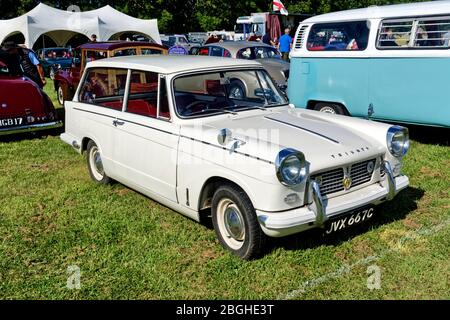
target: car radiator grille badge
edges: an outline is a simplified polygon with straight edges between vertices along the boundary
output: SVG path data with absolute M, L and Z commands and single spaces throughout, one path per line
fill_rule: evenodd
M 343 186 L 345 190 L 351 189 L 350 188 L 352 184 L 352 180 L 350 176 L 345 176 L 343 180 L 342 181 Z

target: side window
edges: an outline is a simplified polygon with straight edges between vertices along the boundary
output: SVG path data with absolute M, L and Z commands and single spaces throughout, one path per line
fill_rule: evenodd
M 437 18 L 431 19 L 417 20 L 417 26 L 416 33 L 414 39 L 414 47 L 427 48 L 449 48 L 450 36 L 450 17 L 447 17 L 438 19 Z
M 86 71 L 87 73 L 81 88 L 78 101 L 86 103 L 93 104 L 121 111 L 123 102 L 127 75 L 127 69 L 101 68 L 91 68 Z
M 144 55 L 161 54 L 162 54 L 162 50 L 158 49 L 148 48 L 141 48 L 141 54 Z
M 210 54 L 208 55 L 212 56 L 216 56 L 221 57 L 223 51 L 221 47 L 212 46 L 211 48 L 210 46 Z
M 107 58 L 107 51 L 88 50 L 84 51 L 84 63 L 87 64 L 85 63 L 89 62 L 102 59 Z
M 160 81 L 159 100 L 159 114 L 158 116 L 166 119 L 170 119 L 169 103 L 168 102 L 167 90 L 165 77 L 160 77 Z
M 355 21 L 353 22 L 325 23 L 313 25 L 308 36 L 307 47 L 309 51 L 334 51 L 357 50 L 364 50 L 367 48 L 369 32 L 369 21 Z
M 121 49 L 114 51 L 113 57 L 120 56 L 125 56 L 136 55 L 136 49 L 134 48 L 129 48 L 127 49 Z
M 412 20 L 386 20 L 381 23 L 378 35 L 377 44 L 377 48 L 395 48 L 408 47 L 411 37 L 414 21 Z
M 256 58 L 254 50 L 253 51 L 251 47 L 246 47 L 248 48 L 244 48 L 238 51 L 237 56 L 238 59 L 243 59 L 252 60 Z
M 158 74 L 153 72 L 141 71 L 132 71 L 131 74 L 129 95 L 127 103 L 126 112 L 149 117 L 156 118 L 157 112 L 158 90 Z

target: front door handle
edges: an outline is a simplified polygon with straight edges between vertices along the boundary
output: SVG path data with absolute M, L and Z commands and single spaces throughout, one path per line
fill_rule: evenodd
M 125 122 L 117 120 L 113 120 L 113 122 L 112 122 L 115 127 L 120 126 L 118 125 L 123 125 Z

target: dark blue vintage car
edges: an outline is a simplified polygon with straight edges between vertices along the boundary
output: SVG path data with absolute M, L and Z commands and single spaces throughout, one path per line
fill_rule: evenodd
M 55 72 L 59 69 L 63 69 L 70 68 L 72 63 L 72 56 L 70 48 L 58 47 L 51 48 L 45 48 L 37 50 L 37 54 L 46 76 L 50 76 L 53 80 L 54 71 Z

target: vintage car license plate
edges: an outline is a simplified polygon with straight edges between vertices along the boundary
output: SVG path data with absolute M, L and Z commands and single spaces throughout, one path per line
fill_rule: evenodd
M 19 117 L 15 118 L 0 119 L 0 128 L 10 127 L 19 126 L 23 124 L 23 118 Z
M 335 218 L 333 218 L 326 222 L 325 231 L 324 233 L 327 235 L 337 232 L 342 231 L 348 228 L 359 224 L 372 218 L 374 214 L 374 207 L 366 207 L 357 209 L 341 215 Z

